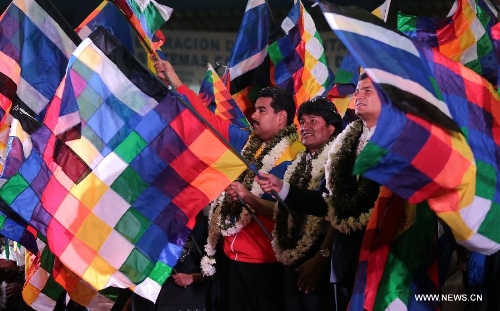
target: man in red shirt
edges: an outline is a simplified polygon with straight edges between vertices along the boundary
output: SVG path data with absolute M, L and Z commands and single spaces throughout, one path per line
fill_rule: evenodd
M 205 248 L 207 255 L 202 261 L 202 269 L 205 275 L 215 274 L 215 264 L 217 256 L 217 277 L 223 287 L 220 292 L 221 310 L 284 310 L 283 293 L 283 267 L 277 261 L 271 246 L 271 241 L 267 234 L 273 230 L 274 222 L 259 215 L 254 215 L 264 227 L 267 235 L 250 213 L 238 203 L 223 195 L 215 201 L 210 213 L 208 242 Z M 296 127 L 293 122 L 296 109 L 292 94 L 280 88 L 271 87 L 261 90 L 254 105 L 254 112 L 251 117 L 252 133 L 214 115 L 202 104 L 195 93 L 187 88 L 178 77 L 170 63 L 166 61 L 158 61 L 154 64 L 161 78 L 164 71 L 177 91 L 186 97 L 196 110 L 226 138 L 236 150 L 241 151 L 242 155 L 259 170 L 270 173 L 282 178 L 286 169 L 299 153 L 305 149 L 300 142 Z M 255 174 L 253 170 L 247 169 L 238 179 L 244 187 L 257 196 L 263 196 L 263 192 L 254 180 Z M 219 242 L 222 242 L 223 256 L 221 255 Z M 268 194 L 266 199 L 273 200 Z M 222 259 L 226 264 L 220 264 Z

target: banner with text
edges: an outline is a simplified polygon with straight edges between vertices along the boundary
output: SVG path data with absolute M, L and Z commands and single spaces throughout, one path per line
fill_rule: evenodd
M 236 38 L 237 33 L 217 32 L 205 32 L 177 31 L 165 30 L 166 41 L 162 49 L 168 60 L 171 62 L 182 81 L 192 89 L 197 92 L 207 69 L 206 64 L 209 61 L 214 67 L 218 64 L 222 65 L 217 70 L 221 77 L 224 71 L 223 66 L 227 65 L 234 41 Z M 338 39 L 333 32 L 322 32 L 321 36 L 330 68 L 335 74 L 342 60 L 346 52 L 344 45 Z

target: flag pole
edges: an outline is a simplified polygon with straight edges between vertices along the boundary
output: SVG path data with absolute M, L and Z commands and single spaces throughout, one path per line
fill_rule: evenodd
M 222 75 L 224 85 L 227 87 L 228 79 L 229 79 L 229 75 L 227 75 L 227 74 L 229 70 L 229 66 L 227 64 L 226 66 L 222 65 L 220 66 L 223 66 L 224 70 L 223 77 Z
M 280 28 L 277 23 L 275 19 L 270 5 L 268 1 L 267 0 L 263 1 L 265 2 L 269 12 L 271 18 L 272 24 L 273 22 L 275 29 Z
M 267 230 L 260 220 L 257 218 L 254 212 L 249 206 L 246 202 L 245 203 L 239 195 L 238 194 L 237 199 L 239 202 L 247 211 L 252 217 L 255 222 L 256 220 L 256 222 L 265 234 L 271 241 L 273 240 L 272 236 Z M 290 214 L 290 210 L 288 209 L 287 210 Z M 286 206 L 285 204 L 285 208 L 289 208 Z
M 278 25 L 275 19 L 270 5 L 267 0 L 264 1 L 267 7 L 273 26 L 274 24 L 274 28 L 269 34 L 269 40 L 274 41 L 277 39 L 275 38 L 279 38 L 284 34 L 282 29 L 280 25 Z M 295 3 L 295 0 L 292 1 Z
M 178 92 L 172 83 L 166 72 L 162 72 L 168 84 L 169 85 L 165 85 L 164 81 L 155 74 L 155 78 L 168 88 L 171 92 L 181 103 L 184 106 L 192 113 L 196 116 L 197 119 L 213 132 L 221 142 L 239 158 L 247 167 L 249 169 L 256 174 L 259 179 L 263 179 L 256 168 L 251 165 L 239 152 L 237 152 L 228 140 L 220 134 L 220 132 L 216 129 L 196 111 L 192 105 L 185 100 Z M 145 37 L 138 35 L 138 37 L 141 42 L 146 48 L 151 55 L 152 53 L 153 60 L 158 60 L 158 56 L 156 52 L 152 48 Z M 275 190 L 271 190 L 271 193 L 279 203 L 287 212 L 291 213 L 291 211 L 287 204 L 280 197 Z M 136 30 L 137 34 L 140 34 L 136 27 L 127 17 L 125 13 L 114 1 L 112 1 L 115 5 L 124 15 L 129 22 L 132 28 Z M 107 31 L 101 26 L 99 26 L 105 31 Z

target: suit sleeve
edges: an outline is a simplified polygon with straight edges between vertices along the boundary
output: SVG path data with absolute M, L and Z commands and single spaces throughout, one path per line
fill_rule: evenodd
M 302 189 L 294 185 L 290 185 L 290 190 L 287 196 L 284 201 L 288 206 L 291 210 L 305 214 L 314 215 L 312 216 L 322 217 L 326 215 L 328 206 L 323 197 L 323 192 L 327 189 L 323 186 L 315 190 L 310 190 Z

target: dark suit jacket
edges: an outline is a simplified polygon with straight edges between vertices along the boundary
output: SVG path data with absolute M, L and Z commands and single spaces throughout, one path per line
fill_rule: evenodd
M 302 189 L 294 185 L 290 185 L 290 190 L 287 196 L 284 201 L 292 211 L 315 216 L 320 217 L 326 216 L 327 212 L 327 205 L 322 195 L 327 192 L 326 185 L 326 181 L 324 177 L 318 189 L 314 190 L 310 190 Z
M 365 230 L 345 234 L 336 230 L 333 237 L 332 249 L 330 282 L 335 283 L 344 282 L 351 284 L 354 280 L 362 241 Z M 290 190 L 284 201 L 292 211 L 322 217 L 326 216 L 328 208 L 327 204 L 323 198 L 323 193 L 327 193 L 325 177 L 317 190 L 308 190 L 302 189 L 294 185 L 290 185 Z

